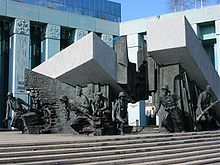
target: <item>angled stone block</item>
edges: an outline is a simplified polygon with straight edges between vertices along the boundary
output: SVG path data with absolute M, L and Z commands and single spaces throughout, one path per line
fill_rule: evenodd
M 204 89 L 205 85 L 210 84 L 211 87 L 215 95 L 219 100 L 220 96 L 220 79 L 212 63 L 207 54 L 203 48 L 201 43 L 194 32 L 192 28 L 187 20 L 183 15 L 178 17 L 174 17 L 169 19 L 161 19 L 154 22 L 148 23 L 148 51 L 149 53 L 159 65 L 164 65 L 177 64 L 179 63 L 187 72 L 191 80 L 195 81 L 200 88 Z
M 43 63 L 37 67 L 32 70 L 34 71 L 52 78 L 57 79 L 61 81 L 74 86 L 77 85 L 85 86 L 86 84 L 91 83 L 108 84 L 117 90 L 117 91 L 122 89 L 118 86 L 116 80 L 116 55 L 115 51 L 103 42 L 100 37 L 93 33 L 92 32 L 65 49 L 61 51 L 48 60 Z

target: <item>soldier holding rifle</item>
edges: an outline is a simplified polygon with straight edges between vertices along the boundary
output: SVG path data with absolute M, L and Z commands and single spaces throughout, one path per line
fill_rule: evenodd
M 201 93 L 200 94 L 198 98 L 197 108 L 196 113 L 196 119 L 198 128 L 196 129 L 201 130 L 209 130 L 210 128 L 210 123 L 213 118 L 218 126 L 218 122 L 214 119 L 213 108 L 213 106 L 220 100 L 218 100 L 213 103 L 213 97 L 211 93 L 211 90 L 209 85 L 207 85 L 206 88 L 206 90 Z

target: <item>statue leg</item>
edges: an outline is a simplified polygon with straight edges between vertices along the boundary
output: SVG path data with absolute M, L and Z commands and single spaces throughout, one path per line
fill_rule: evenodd
M 73 130 L 74 128 L 74 132 L 75 130 L 78 134 L 80 131 L 81 130 L 82 130 L 81 120 L 78 118 L 76 118 L 70 125 Z

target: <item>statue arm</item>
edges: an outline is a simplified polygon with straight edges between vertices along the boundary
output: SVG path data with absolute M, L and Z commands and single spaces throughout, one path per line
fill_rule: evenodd
M 89 109 L 90 107 L 89 101 L 86 96 L 83 96 L 83 104 L 81 106 L 86 109 Z
M 160 109 L 162 103 L 162 99 L 160 98 L 159 98 L 157 106 L 153 116 L 154 118 Z
M 10 108 L 9 101 L 7 101 L 6 114 L 5 119 L 3 120 L 8 120 L 9 114 L 10 112 Z
M 116 101 L 115 104 L 112 105 L 114 105 L 112 109 L 112 121 L 115 121 L 115 117 L 116 113 L 115 115 L 116 111 L 116 110 L 118 106 L 118 101 Z
M 91 106 L 93 112 L 95 112 L 95 108 L 94 101 L 92 101 Z
M 210 103 L 210 105 L 214 104 L 213 98 L 211 94 Z
M 199 110 L 199 111 L 203 112 L 201 108 L 202 94 L 200 94 L 198 98 L 197 107 Z
M 18 102 L 22 105 L 23 105 L 28 108 L 30 108 L 30 105 L 22 99 L 21 98 L 17 98 Z M 25 110 L 27 110 L 26 108 Z
M 103 108 L 100 109 L 100 111 L 102 111 L 108 108 L 108 104 L 106 99 L 104 102 L 104 104 Z

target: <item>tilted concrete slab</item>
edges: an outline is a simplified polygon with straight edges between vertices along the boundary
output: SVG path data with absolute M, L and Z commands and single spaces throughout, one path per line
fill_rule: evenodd
M 200 42 L 186 18 L 183 16 L 179 16 L 181 17 L 177 17 L 166 19 L 160 19 L 156 21 L 149 23 L 147 28 L 148 40 L 148 52 L 155 60 L 159 65 L 166 65 L 180 63 L 181 66 L 186 70 L 188 74 L 190 79 L 194 81 L 204 90 L 205 85 L 210 84 L 211 88 L 218 99 L 220 99 L 220 79 L 212 63 L 207 54 L 203 48 L 201 42 Z
M 36 72 L 61 81 L 74 86 L 79 85 L 84 86 L 89 83 L 93 83 L 108 84 L 112 87 L 118 90 L 122 90 L 116 81 L 116 54 L 114 50 L 107 45 L 94 33 L 90 33 L 65 49 L 61 51 L 45 62 L 33 69 Z

